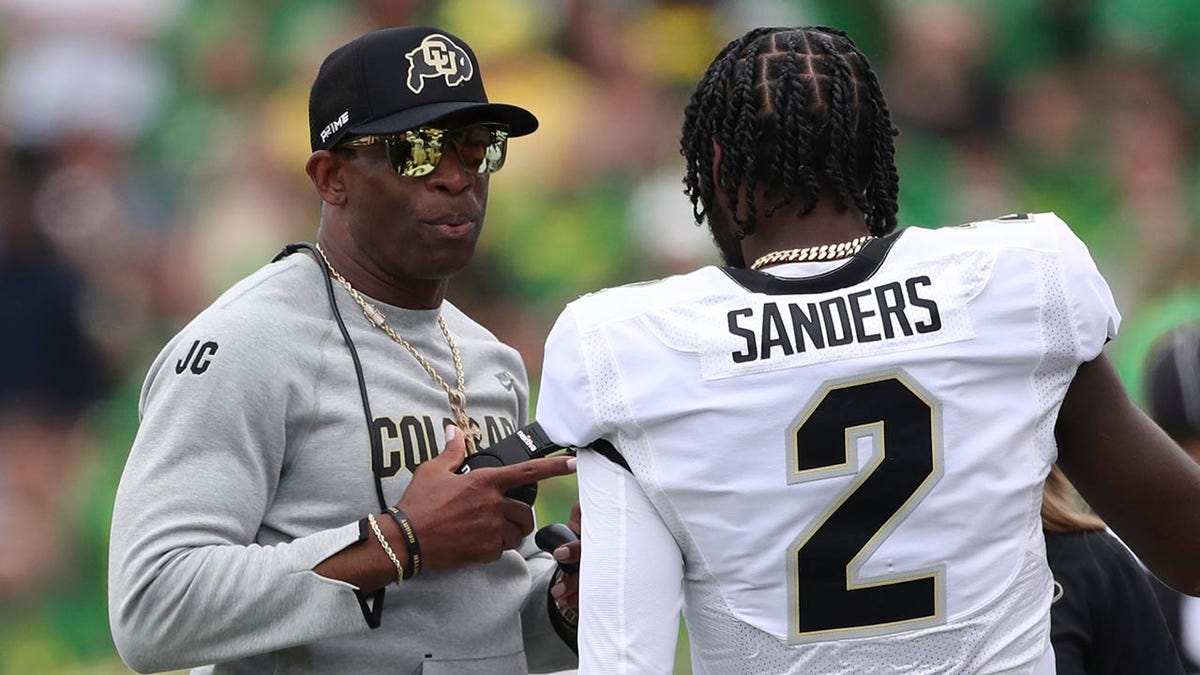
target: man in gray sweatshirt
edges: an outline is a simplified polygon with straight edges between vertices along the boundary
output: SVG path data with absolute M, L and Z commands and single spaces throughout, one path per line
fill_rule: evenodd
M 519 354 L 445 300 L 449 279 L 469 263 L 483 224 L 490 174 L 503 166 L 508 138 L 534 132 L 538 120 L 522 108 L 487 101 L 475 55 L 461 39 L 430 27 L 402 27 L 371 32 L 330 53 L 316 77 L 309 102 L 312 154 L 305 168 L 324 205 L 316 245 L 305 254 L 283 255 L 232 287 L 169 342 L 147 373 L 139 408 L 141 423 L 116 497 L 110 553 L 109 610 L 115 644 L 127 664 L 139 672 L 191 668 L 203 673 L 527 673 L 575 667 L 571 625 L 548 592 L 557 572 L 555 560 L 532 545 L 534 518 L 530 505 L 504 495 L 513 488 L 574 471 L 574 460 L 562 456 L 457 474 L 465 456 L 510 434 L 528 421 L 527 377 Z

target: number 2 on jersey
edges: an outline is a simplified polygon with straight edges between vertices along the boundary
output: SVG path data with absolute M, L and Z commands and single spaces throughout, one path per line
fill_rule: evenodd
M 941 425 L 940 406 L 904 373 L 894 372 L 871 379 L 827 384 L 789 426 L 788 483 L 794 484 L 853 474 L 853 480 L 795 541 L 788 552 L 790 617 L 789 644 L 887 634 L 943 623 L 945 611 L 944 566 L 915 570 L 892 570 L 863 579 L 861 569 L 876 550 L 933 487 L 942 475 Z M 873 446 L 865 466 L 859 466 L 859 444 L 867 438 Z

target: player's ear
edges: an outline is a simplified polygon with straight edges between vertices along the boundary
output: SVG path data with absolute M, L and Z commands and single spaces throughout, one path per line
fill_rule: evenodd
M 307 161 L 305 169 L 316 191 L 323 201 L 331 205 L 340 206 L 346 203 L 346 192 L 345 179 L 346 159 L 338 154 L 325 149 L 313 153 Z

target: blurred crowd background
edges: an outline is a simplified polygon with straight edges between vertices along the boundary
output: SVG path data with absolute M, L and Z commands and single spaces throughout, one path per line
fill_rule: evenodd
M 535 135 L 512 141 L 507 168 L 492 179 L 490 208 L 478 259 L 453 285 L 450 298 L 523 353 L 536 385 L 544 336 L 564 302 L 599 287 L 667 275 L 717 261 L 705 230 L 695 226 L 683 191 L 678 141 L 683 107 L 700 74 L 721 46 L 753 25 L 824 24 L 847 29 L 876 65 L 900 130 L 901 224 L 932 228 L 1016 212 L 1056 211 L 1084 238 L 1114 291 L 1127 323 L 1109 349 L 1134 397 L 1141 397 L 1141 364 L 1152 341 L 1169 327 L 1200 316 L 1200 6 L 1195 0 L 997 0 L 983 4 L 940 0 L 442 0 L 0 0 L 0 475 L 0 673 L 123 673 L 108 632 L 105 593 L 106 552 L 112 497 L 137 424 L 137 395 L 147 367 L 167 338 L 234 281 L 268 261 L 285 242 L 314 239 L 320 204 L 305 175 L 307 91 L 324 54 L 370 28 L 428 22 L 461 36 L 477 50 L 491 97 L 533 109 L 543 125 Z M 563 520 L 574 497 L 574 483 L 558 478 L 538 501 L 541 521 Z

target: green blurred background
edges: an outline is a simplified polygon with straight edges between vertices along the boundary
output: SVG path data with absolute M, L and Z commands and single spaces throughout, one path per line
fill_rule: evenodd
M 805 1 L 531 0 L 2 0 L 0 15 L 0 341 L 0 673 L 125 674 L 108 632 L 105 585 L 108 526 L 117 482 L 137 425 L 137 396 L 147 366 L 166 339 L 235 280 L 269 260 L 283 243 L 314 238 L 319 204 L 305 176 L 307 91 L 320 60 L 333 48 L 372 27 L 431 22 L 467 39 L 480 58 L 491 97 L 533 109 L 543 124 L 535 136 L 512 141 L 507 168 L 492 179 L 490 210 L 477 262 L 453 284 L 451 299 L 522 352 L 536 384 L 544 335 L 564 303 L 595 288 L 676 273 L 716 261 L 705 230 L 696 227 L 682 190 L 678 141 L 682 109 L 699 75 L 721 46 L 753 25 L 827 24 L 847 29 L 876 65 L 900 128 L 901 224 L 930 228 L 1021 211 L 1056 211 L 1087 241 L 1127 320 L 1109 350 L 1136 399 L 1145 352 L 1164 330 L 1200 316 L 1200 77 L 1200 4 L 1192 0 L 1001 0 L 985 3 L 920 0 Z M 575 495 L 571 478 L 545 484 L 538 505 L 540 521 L 564 520 Z M 678 672 L 688 672 L 684 642 Z

